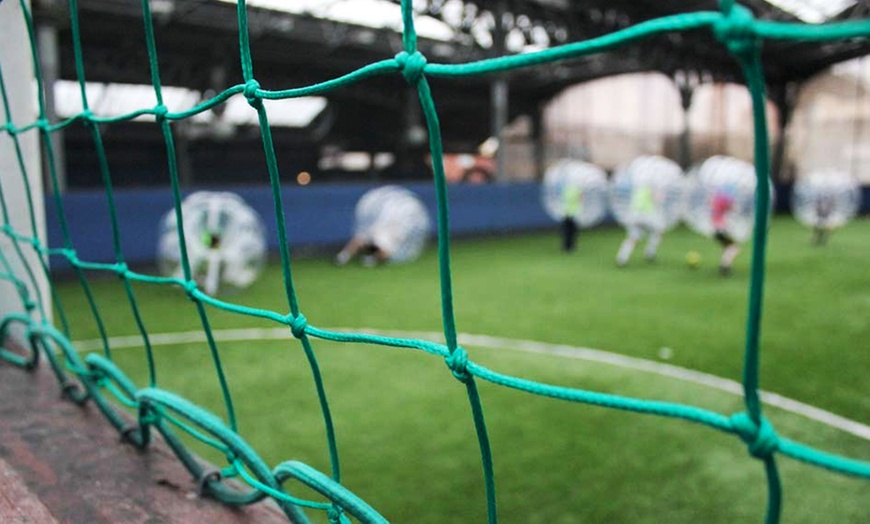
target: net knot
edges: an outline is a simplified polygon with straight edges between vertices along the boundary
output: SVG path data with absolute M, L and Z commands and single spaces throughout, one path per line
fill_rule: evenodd
M 260 88 L 260 84 L 255 79 L 251 79 L 245 83 L 243 93 L 249 104 L 257 110 L 262 104 L 262 102 L 257 93 Z
M 60 251 L 66 259 L 74 266 L 75 266 L 81 262 L 77 256 L 77 252 L 73 249 L 65 248 Z
M 41 130 L 45 131 L 49 131 L 50 125 L 49 121 L 45 118 L 41 118 L 36 121 L 36 126 Z
M 118 274 L 119 277 L 122 278 L 126 277 L 128 272 L 128 267 L 126 263 L 124 262 L 120 262 L 115 264 L 115 270 Z
M 394 56 L 396 61 L 402 74 L 409 84 L 414 85 L 418 83 L 424 72 L 427 61 L 424 55 L 418 51 L 411 54 L 403 51 Z
M 161 104 L 154 107 L 155 118 L 157 122 L 161 122 L 165 120 L 167 115 L 169 111 L 167 106 Z
M 196 299 L 194 293 L 198 290 L 198 286 L 195 280 L 188 280 L 184 282 L 183 286 L 187 295 L 189 299 L 194 300 Z
M 91 122 L 91 120 L 93 116 L 93 112 L 89 109 L 86 109 L 81 112 L 79 116 L 82 121 L 87 122 Z
M 744 56 L 757 48 L 758 42 L 755 32 L 755 19 L 752 12 L 747 8 L 738 4 L 736 6 L 733 0 L 720 0 L 720 7 L 723 17 L 716 21 L 713 28 L 716 38 L 725 45 L 732 54 L 739 56 Z
M 17 134 L 17 129 L 11 122 L 7 122 L 3 127 L 3 128 L 9 135 L 13 136 Z
M 761 459 L 765 459 L 771 456 L 778 448 L 779 439 L 772 426 L 767 419 L 761 416 L 759 425 L 745 412 L 733 414 L 730 418 L 731 425 L 739 436 L 748 446 L 750 454 L 755 457 Z
M 308 326 L 306 317 L 300 313 L 290 320 L 290 326 L 293 336 L 299 339 L 305 335 L 307 327 Z
M 341 509 L 340 508 L 333 506 L 327 510 L 328 519 L 330 524 L 342 524 L 348 521 L 345 517 Z
M 139 422 L 140 426 L 149 426 L 156 425 L 160 420 L 160 413 L 149 404 L 140 402 L 139 405 L 140 412 L 139 413 Z
M 468 355 L 464 348 L 460 347 L 456 347 L 449 356 L 445 358 L 445 362 L 455 378 L 461 382 L 466 383 L 471 379 L 471 375 L 467 372 Z

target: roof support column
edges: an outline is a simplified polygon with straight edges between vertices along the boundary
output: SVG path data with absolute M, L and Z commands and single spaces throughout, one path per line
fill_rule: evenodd
M 180 188 L 191 188 L 195 183 L 195 171 L 191 153 L 191 145 L 196 140 L 197 134 L 192 120 L 185 119 L 177 122 L 173 125 L 176 154 L 176 159 Z M 228 72 L 228 65 L 216 59 L 209 72 L 208 81 L 200 96 L 200 101 L 212 98 L 226 88 Z M 215 106 L 210 110 L 212 114 L 211 128 L 206 135 L 206 139 L 210 140 L 221 133 L 222 120 L 227 104 L 223 103 Z
M 402 178 L 413 178 L 419 176 L 428 169 L 426 159 L 430 151 L 428 147 L 427 132 L 423 122 L 423 116 L 418 93 L 414 88 L 407 88 L 405 92 L 405 107 L 403 113 L 403 120 L 404 130 L 397 143 L 395 168 Z
M 497 148 L 495 153 L 496 165 L 495 181 L 501 183 L 506 181 L 506 155 L 503 132 L 508 123 L 509 113 L 509 87 L 507 77 L 502 73 L 493 78 L 490 88 L 491 96 L 491 136 L 497 140 Z M 493 42 L 492 51 L 495 56 L 502 56 L 505 52 L 505 41 L 507 33 L 504 26 L 507 9 L 507 0 L 500 0 L 497 4 L 495 10 L 495 26 L 493 32 Z
M 693 161 L 693 155 L 691 139 L 690 110 L 695 90 L 700 83 L 700 79 L 697 73 L 693 71 L 678 71 L 673 78 L 680 95 L 681 106 L 683 111 L 683 130 L 680 138 L 679 163 L 684 170 L 688 170 L 691 166 Z
M 855 116 L 852 136 L 850 170 L 850 175 L 861 180 L 861 159 L 860 148 L 863 138 L 863 119 L 862 114 L 863 106 L 866 94 L 865 84 L 866 74 L 866 55 L 860 59 L 856 84 L 855 105 Z
M 181 188 L 190 188 L 194 183 L 194 177 L 190 153 L 190 145 L 191 141 L 188 133 L 189 125 L 175 126 L 174 140 L 175 146 L 177 171 L 178 171 L 179 184 Z
M 52 124 L 57 122 L 55 99 L 55 84 L 60 75 L 60 62 L 58 36 L 58 28 L 49 22 L 37 25 L 36 35 L 44 89 L 45 117 Z M 65 193 L 67 185 L 66 166 L 63 135 L 63 130 L 58 130 L 51 133 L 50 138 L 55 160 L 55 168 L 58 184 L 57 190 L 61 193 Z M 45 149 L 43 149 L 43 174 L 44 186 L 49 194 L 54 191 L 49 172 L 49 163 L 45 157 Z
M 789 168 L 785 153 L 787 146 L 787 136 L 788 128 L 796 106 L 799 92 L 799 84 L 791 82 L 775 86 L 771 86 L 770 95 L 779 112 L 778 125 L 779 134 L 773 148 L 771 163 L 771 174 L 774 181 L 779 183 L 793 181 L 794 175 Z
M 531 115 L 532 125 L 533 159 L 534 179 L 538 181 L 542 181 L 546 167 L 545 147 L 544 112 L 545 104 L 541 103 L 536 105 Z
M 496 182 L 506 182 L 506 161 L 504 137 L 504 129 L 507 125 L 509 108 L 508 106 L 509 88 L 507 80 L 504 76 L 500 76 L 492 81 L 491 86 L 492 120 L 492 130 L 491 134 L 496 140 L 498 146 L 495 153 L 496 159 Z

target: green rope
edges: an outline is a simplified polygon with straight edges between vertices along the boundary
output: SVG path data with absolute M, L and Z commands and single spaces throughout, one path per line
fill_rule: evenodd
M 45 320 L 45 312 L 42 299 L 39 294 L 36 276 L 27 262 L 20 243 L 27 243 L 33 246 L 38 245 L 33 241 L 37 239 L 35 217 L 32 207 L 32 200 L 27 197 L 28 211 L 28 216 L 30 220 L 31 236 L 17 234 L 12 227 L 5 193 L 0 187 L 0 210 L 3 220 L 3 231 L 10 240 L 18 258 L 27 273 L 27 280 L 31 285 L 36 295 L 36 302 L 31 301 L 29 289 L 26 295 L 21 297 L 25 304 L 31 304 L 38 309 L 41 316 Z M 4 115 L 8 123 L 12 123 L 12 113 L 2 73 L 0 70 L 0 89 Z M 26 168 L 21 145 L 17 134 L 10 134 L 15 152 L 16 158 L 20 172 L 26 174 Z M 5 254 L 3 260 L 4 268 L 11 273 L 12 271 Z M 30 194 L 29 182 L 24 185 L 27 196 Z
M 246 19 L 247 12 L 245 0 L 239 0 L 238 7 L 239 32 L 243 78 L 246 82 L 244 94 L 250 106 L 257 111 L 272 192 L 277 226 L 283 278 L 291 316 L 290 325 L 293 336 L 300 340 L 314 380 L 317 396 L 324 422 L 333 480 L 340 483 L 340 460 L 334 426 L 322 377 L 316 357 L 306 332 L 307 322 L 300 310 L 292 276 L 291 259 L 280 182 L 280 177 L 277 160 L 265 106 L 257 94 L 259 83 L 254 79 Z
M 769 180 L 770 164 L 764 102 L 765 83 L 759 51 L 764 40 L 820 42 L 870 36 L 870 20 L 814 25 L 757 21 L 748 10 L 731 0 L 720 0 L 720 11 L 693 12 L 655 19 L 605 35 L 526 54 L 499 57 L 462 64 L 432 64 L 418 51 L 412 1 L 402 0 L 402 52 L 322 83 L 281 90 L 263 90 L 254 75 L 245 1 L 238 1 L 237 15 L 243 84 L 235 85 L 186 110 L 170 112 L 164 104 L 156 46 L 157 39 L 148 0 L 141 0 L 150 73 L 157 104 L 114 117 L 95 117 L 88 107 L 77 0 L 69 0 L 75 65 L 83 112 L 56 123 L 46 121 L 43 83 L 30 13 L 24 0 L 20 0 L 38 87 L 38 118 L 35 122 L 15 123 L 1 69 L 0 86 L 4 121 L 0 130 L 12 141 L 22 179 L 29 223 L 27 234 L 16 230 L 7 207 L 8 187 L 0 177 L 0 229 L 15 255 L 0 252 L 0 279 L 14 285 L 23 311 L 0 317 L 0 346 L 15 325 L 24 328 L 29 344 L 22 355 L 1 347 L 0 360 L 25 369 L 33 369 L 44 354 L 65 396 L 78 404 L 91 400 L 128 443 L 146 449 L 155 429 L 206 493 L 230 505 L 247 505 L 271 496 L 294 522 L 309 522 L 302 508 L 327 512 L 331 523 L 349 522 L 346 514 L 362 522 L 381 523 L 387 520 L 341 484 L 338 445 L 325 387 L 311 339 L 418 350 L 443 359 L 452 375 L 465 386 L 480 451 L 489 523 L 498 522 L 493 457 L 476 378 L 504 388 L 558 400 L 686 421 L 736 436 L 746 444 L 749 454 L 763 463 L 769 488 L 765 522 L 780 521 L 783 493 L 775 459 L 777 454 L 843 474 L 870 480 L 870 463 L 818 450 L 779 436 L 763 414 L 759 396 L 761 333 L 768 219 L 771 203 Z M 746 411 L 728 416 L 690 405 L 647 400 L 551 385 L 502 374 L 475 363 L 458 343 L 452 289 L 449 230 L 449 198 L 444 171 L 440 124 L 436 104 L 426 76 L 465 77 L 504 72 L 607 51 L 662 33 L 710 30 L 740 64 L 753 105 L 756 178 L 756 205 L 742 382 Z M 290 240 L 287 234 L 279 168 L 264 100 L 276 100 L 323 94 L 377 76 L 401 74 L 417 92 L 428 131 L 437 202 L 438 264 L 444 344 L 417 339 L 324 330 L 309 323 L 301 311 L 293 279 Z M 288 314 L 228 302 L 203 293 L 193 279 L 184 235 L 180 185 L 171 122 L 208 111 L 235 96 L 243 96 L 257 113 L 273 201 Z M 239 434 L 231 395 L 206 307 L 269 321 L 285 327 L 299 341 L 314 379 L 315 391 L 324 421 L 331 472 L 329 476 L 292 459 L 271 470 Z M 99 126 L 127 121 L 145 115 L 152 115 L 164 138 L 181 257 L 182 278 L 153 276 L 135 272 L 125 263 L 110 170 Z M 179 287 L 195 305 L 217 375 L 226 408 L 226 422 L 173 393 L 159 389 L 151 346 L 131 283 Z M 115 263 L 80 260 L 73 246 L 58 183 L 51 134 L 78 123 L 90 130 L 105 190 L 111 226 Z M 62 330 L 50 326 L 35 271 L 28 265 L 25 249 L 32 249 L 48 278 L 48 256 L 64 257 L 75 270 L 103 343 L 103 356 L 94 353 L 82 359 L 70 341 L 69 327 L 53 285 L 51 291 Z M 114 274 L 121 280 L 146 351 L 149 388 L 138 388 L 113 362 L 103 320 L 84 271 Z M 42 139 L 64 246 L 49 248 L 39 240 L 33 197 L 18 135 L 36 129 Z M 226 457 L 226 467 L 219 471 L 207 469 L 175 433 L 176 429 Z M 281 485 L 291 479 L 323 495 L 329 502 L 307 501 L 291 494 Z M 136 423 L 131 425 L 116 404 L 137 411 Z M 248 486 L 242 491 L 221 481 L 233 476 Z M 15 273 L 11 255 L 24 265 L 24 276 Z
M 37 88 L 38 116 L 37 125 L 42 141 L 55 203 L 57 207 L 59 220 L 66 248 L 72 249 L 72 243 L 60 194 L 55 155 L 53 146 L 47 126 L 44 87 L 41 66 L 38 56 L 33 22 L 26 0 L 18 0 L 24 17 L 29 38 L 29 48 L 33 65 Z M 106 356 L 110 357 L 110 350 L 104 323 L 102 319 L 88 281 L 81 268 L 76 267 L 76 274 L 87 300 L 89 308 L 97 326 Z M 31 222 L 35 221 L 32 212 L 34 205 L 28 175 L 22 164 L 21 173 L 26 193 L 26 198 L 31 216 Z M 40 257 L 47 279 L 51 278 L 44 258 Z M 39 243 L 38 237 L 34 234 L 34 246 L 37 247 Z M 62 312 L 61 303 L 56 303 L 55 308 Z
M 106 193 L 112 233 L 112 243 L 117 263 L 122 267 L 126 267 L 121 245 L 121 234 L 118 221 L 111 176 L 99 126 L 88 118 L 91 113 L 87 98 L 85 73 L 81 46 L 76 45 L 74 49 L 75 66 L 83 109 L 82 113 L 84 125 L 90 129 L 97 156 L 101 176 Z M 120 275 L 137 328 L 142 337 L 149 371 L 149 382 L 152 387 L 156 385 L 156 369 L 149 339 L 132 287 L 124 272 Z M 80 31 L 77 0 L 70 0 L 71 33 L 75 42 L 80 42 Z
M 0 70 L 0 100 L 2 100 L 3 112 L 6 122 L 5 127 L 12 141 L 20 174 L 21 172 L 27 198 L 28 212 L 31 232 L 30 236 L 18 234 L 12 227 L 5 196 L 2 187 L 0 187 L 0 207 L 2 211 L 3 223 L 2 230 L 12 241 L 12 246 L 25 269 L 28 280 L 32 285 L 29 289 L 20 278 L 14 277 L 10 279 L 17 289 L 25 311 L 30 312 L 36 309 L 39 313 L 43 322 L 47 321 L 47 316 L 39 290 L 35 274 L 26 260 L 20 244 L 22 242 L 30 245 L 37 253 L 41 268 L 46 280 L 50 280 L 50 275 L 45 255 L 36 233 L 36 226 L 34 210 L 27 171 L 21 146 L 14 125 L 8 95 L 2 73 Z M 50 287 L 50 291 L 54 305 L 64 333 L 69 336 L 69 326 L 61 300 L 54 287 Z M 2 260 L 2 265 L 8 272 L 13 273 L 7 257 L 3 253 Z M 31 299 L 31 288 L 37 300 Z M 41 118 L 36 122 L 44 122 Z M 30 33 L 32 41 L 32 30 Z
M 178 174 L 177 159 L 172 132 L 165 115 L 168 111 L 163 100 L 153 21 L 148 0 L 141 0 L 142 7 L 150 72 L 157 103 L 155 118 L 161 129 L 166 147 L 176 222 L 176 231 L 178 235 L 184 279 L 184 287 L 189 297 L 194 301 L 201 324 L 206 335 L 208 345 L 222 393 L 229 423 L 233 430 L 237 429 L 236 417 L 231 394 L 220 359 L 220 355 L 211 330 L 205 308 L 195 293 L 197 283 L 192 279 L 192 275 L 185 236 L 181 194 Z M 80 47 L 80 42 L 76 40 L 75 45 Z

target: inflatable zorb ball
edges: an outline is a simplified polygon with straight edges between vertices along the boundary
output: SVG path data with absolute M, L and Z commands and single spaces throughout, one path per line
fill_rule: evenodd
M 578 226 L 584 228 L 595 226 L 603 220 L 608 210 L 608 185 L 605 171 L 599 167 L 587 162 L 575 160 L 561 160 L 545 171 L 542 189 L 542 204 L 548 215 L 554 220 L 560 222 L 567 217 L 572 217 Z
M 847 173 L 839 170 L 824 170 L 814 172 L 798 179 L 793 187 L 792 210 L 794 215 L 799 222 L 808 227 L 831 229 L 841 227 L 854 217 L 860 205 L 861 193 L 858 181 Z
M 429 215 L 421 200 L 411 191 L 399 186 L 386 186 L 366 192 L 356 204 L 354 232 L 355 237 L 373 244 L 386 254 L 390 262 L 406 262 L 417 259 L 425 246 L 431 228 Z
M 625 227 L 639 226 L 656 231 L 663 232 L 673 228 L 683 216 L 683 208 L 685 203 L 686 179 L 681 168 L 674 162 L 663 157 L 650 155 L 639 157 L 617 169 L 611 180 L 609 190 L 611 208 L 617 221 Z
M 225 192 L 203 192 L 195 192 L 183 200 L 181 205 L 188 258 L 193 277 L 209 296 L 225 291 L 237 291 L 250 286 L 258 277 L 264 266 L 267 254 L 267 246 L 264 227 L 258 214 L 236 194 Z M 166 213 L 161 222 L 158 250 L 158 267 L 164 275 L 183 279 L 180 245 L 175 209 Z
M 752 164 L 736 158 L 724 156 L 713 156 L 690 171 L 686 211 L 686 221 L 691 228 L 705 236 L 712 236 L 719 232 L 726 235 L 737 242 L 743 242 L 751 236 L 754 222 L 755 202 L 755 193 L 757 182 L 755 168 Z M 771 184 L 771 209 L 773 209 L 773 189 Z

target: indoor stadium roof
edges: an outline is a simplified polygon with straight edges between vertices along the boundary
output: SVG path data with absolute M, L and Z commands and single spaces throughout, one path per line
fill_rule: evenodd
M 517 53 L 598 36 L 660 16 L 719 8 L 715 0 L 415 0 L 421 50 L 431 62 L 453 63 L 477 60 L 503 53 Z M 397 0 L 248 0 L 248 18 L 256 78 L 265 89 L 276 89 L 301 86 L 336 77 L 370 63 L 395 55 L 401 48 Z M 643 44 L 509 74 L 511 115 L 530 114 L 568 86 L 601 77 L 631 72 L 656 71 L 674 77 L 689 72 L 702 81 L 740 81 L 739 66 L 708 30 L 655 36 Z M 152 0 L 163 84 L 201 92 L 241 83 L 235 2 L 223 0 Z M 88 81 L 107 83 L 149 84 L 150 80 L 139 1 L 79 0 Z M 399 129 L 407 112 L 408 88 L 399 75 L 369 79 L 326 95 L 345 135 L 366 137 L 367 121 L 378 120 L 378 130 Z M 763 49 L 764 72 L 773 92 L 787 84 L 802 81 L 836 63 L 870 53 L 870 39 L 863 38 L 827 43 L 766 42 Z M 483 77 L 462 80 L 430 79 L 443 118 L 445 139 L 478 143 L 490 133 L 489 104 L 491 78 Z M 869 16 L 870 0 L 741 0 L 759 19 L 816 22 Z M 70 40 L 66 1 L 33 0 L 37 22 L 57 25 L 62 43 Z M 61 44 L 60 78 L 75 79 L 71 46 Z

